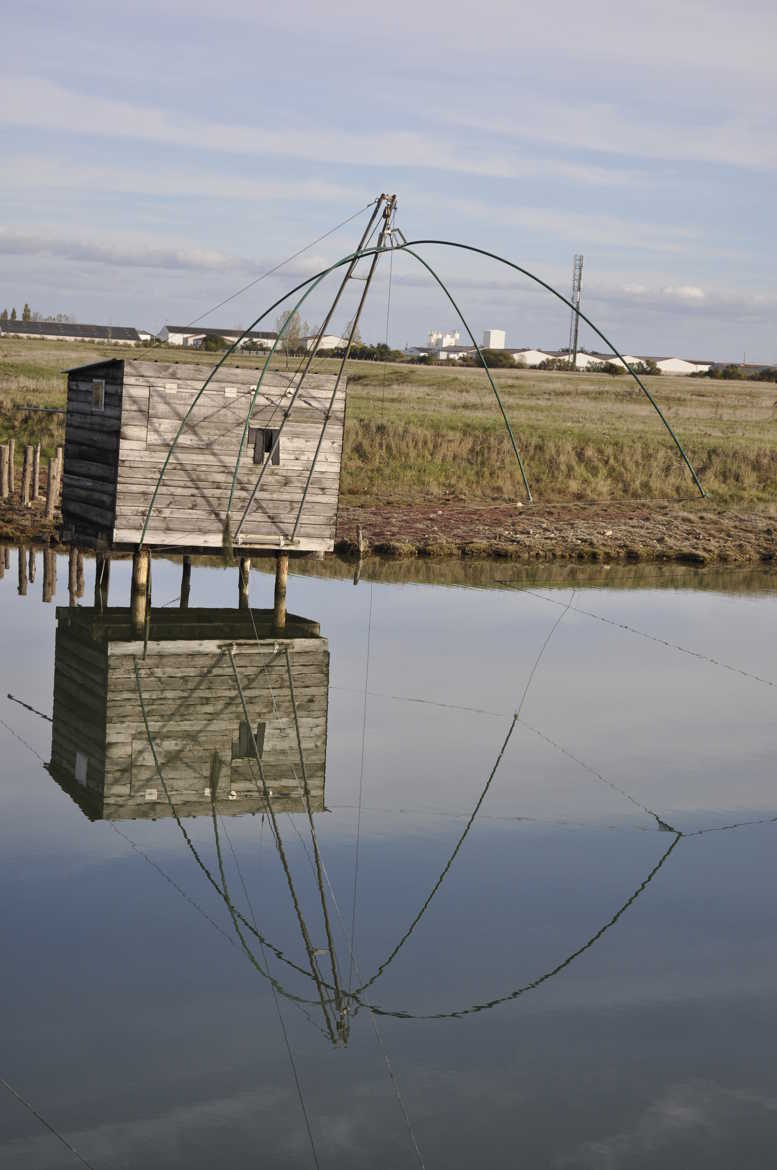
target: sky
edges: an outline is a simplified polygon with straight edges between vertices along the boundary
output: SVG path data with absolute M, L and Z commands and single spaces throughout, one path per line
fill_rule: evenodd
M 0 307 L 70 313 L 80 321 L 150 328 L 187 323 L 357 212 L 384 191 L 398 194 L 397 222 L 407 239 L 447 239 L 491 250 L 533 272 L 568 296 L 574 253 L 584 254 L 583 309 L 622 352 L 777 363 L 777 247 L 773 225 L 777 160 L 777 7 L 768 0 L 590 0 L 586 5 L 557 0 L 531 6 L 488 0 L 468 10 L 429 0 L 368 7 L 343 0 L 270 6 L 236 0 L 115 6 L 83 0 L 66 5 L 35 1 L 10 7 L 2 19 L 6 49 L 0 81 Z M 423 245 L 419 252 L 448 285 L 474 335 L 502 327 L 511 346 L 563 347 L 570 331 L 568 309 L 505 265 L 441 246 Z M 360 330 L 367 341 L 422 345 L 430 329 L 465 329 L 445 295 L 414 256 L 382 257 Z M 367 211 L 204 320 L 209 326 L 247 326 L 299 281 L 342 257 L 356 246 Z M 299 310 L 312 325 L 320 321 L 337 279 L 329 276 Z M 332 327 L 343 328 L 362 286 L 353 284 Z M 605 348 L 583 324 L 581 344 Z M 278 308 L 259 327 L 273 327 Z

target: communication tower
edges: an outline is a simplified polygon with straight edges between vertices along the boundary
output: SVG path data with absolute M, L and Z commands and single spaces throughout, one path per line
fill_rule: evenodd
M 583 260 L 583 255 L 575 254 L 573 264 L 572 286 L 570 300 L 573 307 L 571 313 L 569 341 L 568 352 L 570 367 L 575 369 L 578 349 L 579 317 L 579 311 L 581 299 Z

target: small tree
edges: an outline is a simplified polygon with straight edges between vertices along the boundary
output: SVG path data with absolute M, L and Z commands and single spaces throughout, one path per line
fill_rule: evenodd
M 8 321 L 9 316 L 7 308 L 4 308 L 0 314 L 0 321 L 4 322 Z
M 32 320 L 32 312 L 28 303 L 25 302 L 23 309 L 22 316 L 23 321 L 27 322 Z
M 352 328 L 354 331 L 352 345 L 354 347 L 359 347 L 364 344 L 358 326 L 352 318 L 347 324 L 344 331 L 344 337 L 346 340 L 350 337 Z
M 204 351 L 209 352 L 219 351 L 225 349 L 227 344 L 223 336 L 209 334 L 204 337 L 199 348 Z
M 12 307 L 10 319 L 12 321 L 16 321 L 17 319 L 17 313 L 15 307 Z

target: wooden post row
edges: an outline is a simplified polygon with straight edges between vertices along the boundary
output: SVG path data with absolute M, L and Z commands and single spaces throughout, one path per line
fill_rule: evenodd
M 23 506 L 30 506 L 32 499 L 33 457 L 33 445 L 26 445 L 24 451 L 21 491 L 21 502 Z
M 9 467 L 10 449 L 8 444 L 0 445 L 0 498 L 5 499 L 10 495 L 10 476 Z

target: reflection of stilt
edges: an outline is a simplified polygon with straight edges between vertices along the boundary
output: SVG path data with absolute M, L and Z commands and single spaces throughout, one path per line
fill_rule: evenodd
M 276 556 L 276 568 L 274 602 L 274 624 L 279 631 L 286 628 L 286 603 L 288 568 L 288 553 L 278 552 Z
M 106 555 L 97 552 L 95 562 L 95 580 L 94 603 L 96 609 L 100 612 L 107 606 L 108 598 L 110 575 L 110 558 Z
M 21 595 L 27 595 L 27 549 L 23 546 L 19 546 L 18 551 L 18 593 Z
M 79 599 L 83 597 L 85 588 L 84 573 L 84 556 L 82 550 L 76 549 L 77 567 L 77 580 L 76 595 Z
M 131 623 L 135 637 L 142 637 L 145 627 L 148 605 L 148 592 L 150 568 L 150 554 L 148 549 L 140 549 L 133 555 L 131 590 Z
M 43 602 L 47 603 L 51 602 L 56 590 L 56 554 L 54 550 L 50 548 L 45 548 L 44 553 Z
M 29 551 L 28 570 L 28 576 L 30 583 L 34 583 L 36 575 L 36 550 L 31 547 Z
M 71 546 L 69 552 L 68 579 L 69 605 L 73 608 L 77 603 L 77 581 L 78 577 L 77 570 L 77 550 L 75 546 Z
M 184 554 L 182 562 L 182 571 L 180 595 L 180 600 L 179 604 L 181 609 L 188 609 L 189 603 L 191 580 L 191 558 Z
M 241 557 L 239 563 L 239 595 L 238 602 L 240 610 L 249 608 L 249 585 L 251 562 L 250 558 Z

